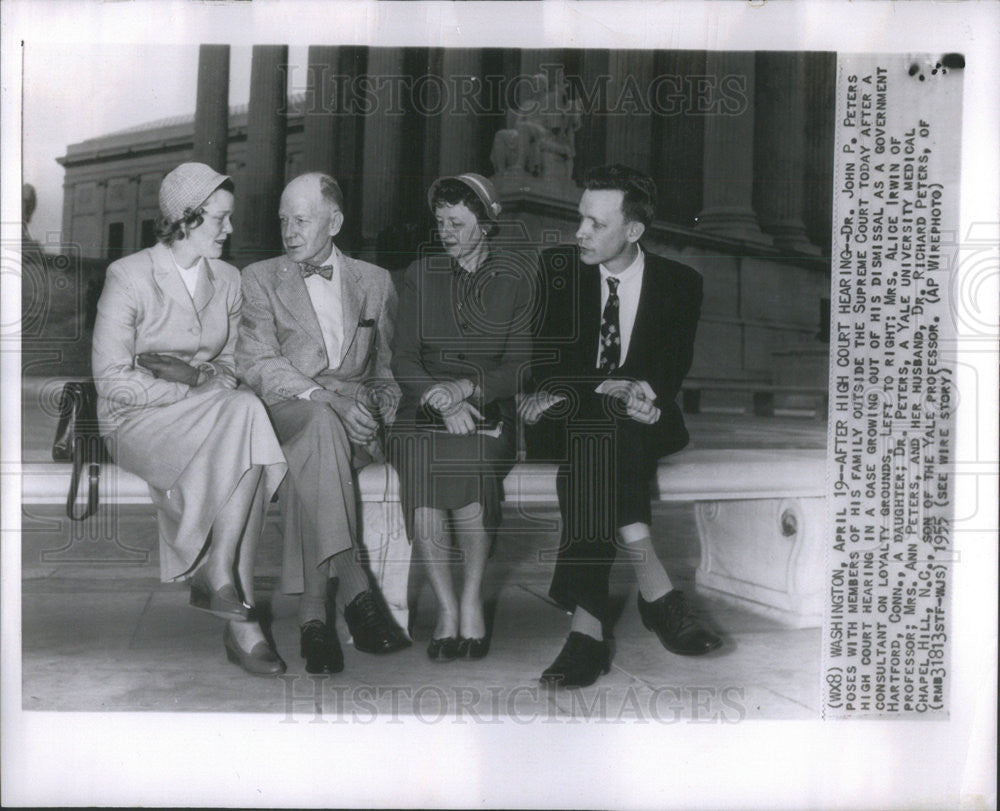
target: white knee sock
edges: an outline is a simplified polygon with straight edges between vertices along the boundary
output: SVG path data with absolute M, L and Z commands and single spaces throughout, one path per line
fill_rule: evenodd
M 597 618 L 579 606 L 577 606 L 574 612 L 571 624 L 571 631 L 577 631 L 598 640 L 603 640 L 603 631 L 601 623 Z
M 643 523 L 634 523 L 620 528 L 619 536 L 633 554 L 633 566 L 637 578 L 639 590 L 644 600 L 651 602 L 663 596 L 672 589 L 672 584 L 652 545 L 649 526 Z

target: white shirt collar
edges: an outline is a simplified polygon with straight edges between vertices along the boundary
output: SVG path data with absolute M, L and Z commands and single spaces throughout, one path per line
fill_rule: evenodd
M 644 266 L 644 254 L 640 246 L 637 245 L 637 255 L 631 264 L 623 271 L 617 274 L 613 274 L 607 269 L 603 263 L 598 266 L 603 280 L 613 275 L 618 279 L 620 283 L 627 283 L 633 280 L 641 271 Z

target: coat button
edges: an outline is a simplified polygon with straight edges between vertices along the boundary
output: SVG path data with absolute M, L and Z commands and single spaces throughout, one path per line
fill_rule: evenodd
M 463 321 L 460 325 L 463 330 L 467 330 L 469 326 L 468 323 Z
M 459 361 L 460 360 L 465 360 L 466 356 L 465 353 L 458 353 L 457 357 Z

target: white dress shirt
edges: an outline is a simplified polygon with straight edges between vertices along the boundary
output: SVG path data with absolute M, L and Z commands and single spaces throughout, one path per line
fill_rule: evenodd
M 203 262 L 201 257 L 189 268 L 184 268 L 180 266 L 171 252 L 171 257 L 181 279 L 193 300 Z
M 619 368 L 624 364 L 627 354 L 635 322 L 642 285 L 644 270 L 644 255 L 640 247 L 633 263 L 621 273 L 616 275 L 619 280 L 617 290 L 619 301 L 619 320 L 621 348 Z M 602 319 L 604 309 L 610 294 L 606 279 L 613 276 L 602 263 L 599 267 L 601 279 L 601 305 Z M 636 396 L 651 403 L 657 398 L 648 381 L 641 381 L 641 392 Z M 613 392 L 617 384 L 611 379 L 606 379 L 594 390 L 599 393 L 609 394 Z M 652 422 L 658 421 L 661 413 L 659 408 L 654 408 Z M 596 366 L 600 366 L 600 349 L 598 349 Z
M 328 358 L 328 369 L 333 370 L 340 366 L 344 331 L 343 326 L 343 310 L 341 296 L 341 254 L 334 245 L 330 254 L 324 261 L 311 263 L 319 266 L 330 265 L 334 268 L 330 281 L 317 274 L 313 274 L 304 280 L 307 291 L 319 324 Z M 312 392 L 322 387 L 315 386 L 299 394 L 300 399 L 309 399 Z
M 612 274 L 603 264 L 599 265 L 601 281 L 601 311 L 602 316 L 609 297 L 609 287 L 606 280 L 614 275 L 619 281 L 617 292 L 619 299 L 619 324 L 621 345 L 619 367 L 625 363 L 635 322 L 642 285 L 644 269 L 644 255 L 642 249 L 638 248 L 637 256 L 631 265 L 619 274 Z M 600 367 L 600 336 L 598 336 L 598 351 L 595 356 L 595 366 Z

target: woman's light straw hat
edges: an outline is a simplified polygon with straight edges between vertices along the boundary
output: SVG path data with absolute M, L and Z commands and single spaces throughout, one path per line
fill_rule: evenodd
M 171 223 L 182 220 L 188 212 L 197 208 L 221 185 L 231 179 L 226 175 L 220 174 L 206 164 L 195 162 L 187 162 L 179 165 L 164 177 L 159 190 L 159 205 L 164 218 Z

